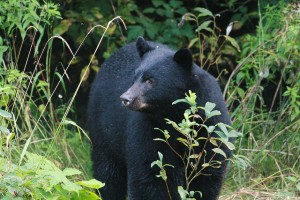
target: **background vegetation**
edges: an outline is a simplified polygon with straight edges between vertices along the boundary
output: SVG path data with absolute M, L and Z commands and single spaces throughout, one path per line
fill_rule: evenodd
M 164 43 L 174 48 L 190 47 L 194 54 L 195 62 L 215 76 L 220 82 L 232 119 L 234 127 L 244 135 L 236 141 L 237 149 L 235 153 L 247 157 L 248 165 L 236 166 L 242 162 L 232 163 L 220 199 L 273 199 L 300 198 L 300 23 L 300 4 L 296 1 L 260 1 L 250 0 L 241 2 L 236 0 L 224 1 L 217 0 L 207 1 L 192 1 L 124 0 L 98 1 L 92 0 L 80 1 L 70 0 L 66 1 L 6 0 L 0 2 L 0 137 L 0 199 L 25 198 L 47 199 L 58 195 L 67 199 L 98 199 L 98 192 L 89 189 L 99 189 L 104 185 L 92 179 L 89 140 L 86 132 L 85 117 L 86 102 L 90 84 L 105 58 L 121 46 L 135 40 L 139 34 L 147 39 Z M 113 20 L 117 16 L 122 16 Z

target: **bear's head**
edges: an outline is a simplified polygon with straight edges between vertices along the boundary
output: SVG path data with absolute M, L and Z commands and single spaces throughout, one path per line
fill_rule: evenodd
M 192 55 L 189 49 L 181 49 L 175 52 L 165 46 L 156 44 L 156 43 L 147 42 L 141 37 L 139 37 L 136 42 L 137 51 L 142 61 L 135 71 L 134 82 L 132 86 L 125 92 L 120 97 L 123 105 L 131 110 L 145 112 L 158 112 L 166 110 L 172 106 L 172 102 L 180 98 L 183 98 L 185 93 L 189 90 L 192 90 L 193 85 L 195 85 L 194 76 L 192 72 L 194 67 Z

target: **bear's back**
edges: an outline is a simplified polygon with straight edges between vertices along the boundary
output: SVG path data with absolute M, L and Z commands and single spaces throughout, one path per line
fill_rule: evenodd
M 134 75 L 134 71 L 141 61 L 134 44 L 132 43 L 119 49 L 106 60 L 101 67 L 91 87 L 88 106 L 88 124 L 91 140 L 95 143 L 101 142 L 100 143 L 109 145 L 116 145 L 117 150 L 120 146 L 120 137 L 123 137 L 121 130 L 125 128 L 127 116 L 129 111 L 121 107 L 120 96 L 130 85 Z M 117 114 L 120 117 L 113 117 Z

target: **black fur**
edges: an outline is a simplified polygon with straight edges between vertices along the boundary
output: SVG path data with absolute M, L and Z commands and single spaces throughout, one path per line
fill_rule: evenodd
M 163 45 L 152 42 L 147 42 L 142 38 L 138 38 L 137 42 L 125 46 L 112 55 L 103 65 L 94 82 L 90 93 L 88 109 L 88 120 L 90 135 L 92 143 L 92 157 L 94 174 L 95 178 L 106 183 L 105 188 L 100 190 L 104 200 L 125 200 L 127 194 L 130 200 L 164 200 L 169 199 L 165 184 L 162 179 L 155 176 L 160 173 L 157 167 L 150 168 L 151 163 L 158 159 L 158 150 L 164 155 L 164 162 L 175 166 L 175 168 L 167 168 L 168 184 L 173 200 L 180 199 L 177 189 L 179 185 L 184 186 L 184 174 L 182 163 L 166 144 L 152 139 L 163 136 L 153 128 L 167 129 L 175 141 L 171 143 L 178 152 L 183 153 L 185 148 L 176 141 L 176 131 L 165 123 L 164 117 L 180 123 L 187 105 L 182 104 L 172 106 L 172 102 L 185 96 L 189 89 L 197 94 L 197 104 L 203 107 L 207 101 L 216 103 L 216 109 L 220 111 L 223 115 L 214 117 L 206 125 L 222 122 L 230 125 L 231 123 L 220 89 L 215 79 L 209 74 L 193 63 L 191 54 L 187 48 L 176 52 Z M 224 163 L 220 169 L 209 169 L 205 171 L 210 176 L 201 176 L 192 183 L 190 190 L 201 191 L 205 200 L 217 199 L 222 183 L 223 176 L 225 172 L 226 164 Z M 206 149 L 208 153 L 207 160 L 213 154 L 209 149 L 214 147 L 208 145 Z M 229 157 L 231 153 L 227 148 L 222 147 Z

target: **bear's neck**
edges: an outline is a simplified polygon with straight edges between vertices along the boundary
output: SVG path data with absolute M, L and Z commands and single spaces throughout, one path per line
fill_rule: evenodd
M 166 107 L 158 109 L 157 112 L 153 113 L 145 113 L 145 114 L 149 120 L 151 120 L 152 123 L 161 126 L 159 127 L 164 127 L 166 124 L 166 119 L 168 119 L 177 123 L 180 123 L 184 117 L 184 112 L 186 108 L 187 107 L 173 106 L 171 107 Z

